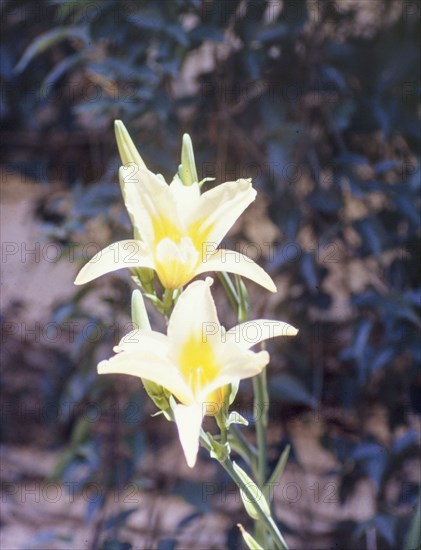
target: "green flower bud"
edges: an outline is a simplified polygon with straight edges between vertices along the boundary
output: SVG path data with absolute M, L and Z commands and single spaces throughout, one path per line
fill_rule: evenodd
M 125 126 L 122 121 L 116 120 L 114 125 L 115 127 L 115 133 L 118 147 L 121 160 L 123 166 L 128 165 L 126 164 L 134 163 L 145 168 L 147 168 L 143 160 L 133 142 Z
M 132 323 L 137 329 L 151 330 L 148 314 L 146 309 L 142 294 L 137 288 L 132 294 L 131 308 L 132 312 Z M 143 379 L 142 382 L 146 392 L 158 408 L 164 411 L 168 410 L 170 407 L 169 399 L 170 393 L 161 386 L 153 382 Z
M 183 184 L 187 186 L 191 185 L 198 182 L 198 178 L 197 173 L 194 155 L 192 142 L 189 134 L 184 134 L 183 137 L 181 157 L 181 164 L 179 167 L 178 174 Z
M 245 530 L 241 524 L 236 524 L 239 529 L 247 546 L 250 550 L 263 550 L 263 547 Z

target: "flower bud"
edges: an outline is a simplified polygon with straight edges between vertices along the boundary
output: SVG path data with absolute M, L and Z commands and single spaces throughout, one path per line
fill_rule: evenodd
M 178 174 L 183 184 L 187 186 L 191 185 L 198 182 L 198 178 L 197 173 L 194 155 L 192 142 L 189 134 L 184 134 L 183 137 L 181 157 L 181 164 L 179 167 Z
M 236 524 L 239 529 L 247 546 L 250 550 L 263 550 L 263 547 L 247 532 L 241 524 Z
M 131 308 L 132 312 L 132 322 L 136 328 L 147 330 L 151 330 L 148 314 L 145 305 L 142 294 L 137 288 L 132 294 Z M 143 379 L 142 380 L 145 390 L 149 396 L 158 408 L 165 411 L 170 408 L 169 398 L 170 393 L 161 386 L 153 382 Z
M 120 156 L 123 167 L 133 162 L 134 163 L 145 168 L 146 168 L 145 164 L 133 142 L 125 126 L 122 121 L 116 120 L 114 124 L 115 128 L 115 133 Z

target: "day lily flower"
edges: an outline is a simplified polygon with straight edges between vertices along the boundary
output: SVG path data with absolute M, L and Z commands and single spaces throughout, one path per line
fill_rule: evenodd
M 189 285 L 179 298 L 169 320 L 167 335 L 150 330 L 135 330 L 126 335 L 115 349 L 116 355 L 98 365 L 98 374 L 125 374 L 139 377 L 161 385 L 173 395 L 177 401 L 173 409 L 174 417 L 187 463 L 191 468 L 195 465 L 199 444 L 199 437 L 203 416 L 217 414 L 224 403 L 229 385 L 258 374 L 270 362 L 267 351 L 254 352 L 248 348 L 270 337 L 295 335 L 298 330 L 284 322 L 264 320 L 250 321 L 237 326 L 227 332 L 219 323 L 215 306 L 210 290 L 212 279 L 207 277 L 206 281 L 199 280 Z
M 85 284 L 104 274 L 126 267 L 133 269 L 149 268 L 155 270 L 164 288 L 171 289 L 181 288 L 198 275 L 213 271 L 225 271 L 243 276 L 276 293 L 276 287 L 268 274 L 248 257 L 236 251 L 218 249 L 219 244 L 237 219 L 255 198 L 256 194 L 250 179 L 241 179 L 224 183 L 201 194 L 199 182 L 191 180 L 190 185 L 184 185 L 177 175 L 169 186 L 161 177 L 148 170 L 121 122 L 117 134 L 122 161 L 133 160 L 120 168 L 119 175 L 124 201 L 134 228 L 135 239 L 116 242 L 97 253 L 79 272 L 74 284 Z

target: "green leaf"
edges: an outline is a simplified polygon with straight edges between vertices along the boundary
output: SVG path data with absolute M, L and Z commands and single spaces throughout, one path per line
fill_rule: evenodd
M 72 432 L 71 440 L 71 444 L 76 447 L 82 444 L 86 438 L 87 434 L 88 434 L 90 422 L 86 416 L 82 416 L 77 422 L 75 427 Z
M 42 88 L 41 90 L 45 96 L 51 87 L 68 71 L 79 63 L 81 63 L 84 59 L 80 53 L 76 53 L 65 58 L 56 65 L 48 74 L 42 84 Z
M 273 25 L 268 25 L 258 28 L 255 34 L 255 39 L 263 43 L 276 42 L 278 41 L 288 34 L 288 26 L 284 23 L 278 23 Z
M 287 462 L 290 451 L 290 445 L 287 445 L 281 455 L 271 475 L 267 484 L 269 488 L 279 480 L 282 475 Z
M 56 481 L 62 478 L 67 468 L 72 461 L 76 459 L 77 451 L 75 448 L 71 448 L 71 449 L 64 452 L 59 458 L 55 465 L 51 474 L 47 477 L 47 481 L 50 482 Z
M 83 41 L 86 45 L 89 39 L 88 38 L 86 27 L 58 27 L 46 32 L 35 38 L 25 50 L 14 70 L 17 73 L 21 73 L 27 66 L 31 60 L 52 46 L 66 39 L 77 39 Z
M 228 429 L 231 424 L 241 424 L 247 426 L 248 426 L 249 422 L 239 413 L 235 411 L 231 411 L 226 422 L 226 426 Z
M 233 461 L 233 465 L 234 469 L 244 485 L 246 486 L 254 497 L 254 501 L 251 501 L 245 492 L 240 489 L 240 492 L 243 503 L 247 512 L 252 519 L 259 519 L 259 515 L 255 505 L 256 500 L 262 510 L 267 517 L 271 517 L 270 509 L 262 490 L 255 483 L 246 473 L 246 472 Z

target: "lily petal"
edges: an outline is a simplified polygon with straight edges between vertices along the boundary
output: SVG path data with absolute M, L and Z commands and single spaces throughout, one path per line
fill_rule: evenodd
M 200 232 L 206 235 L 206 240 L 212 243 L 216 248 L 238 218 L 242 213 L 256 197 L 256 192 L 252 187 L 251 179 L 240 179 L 235 181 L 225 182 L 202 194 L 199 199 L 196 211 L 192 217 L 187 222 L 189 226 L 198 227 Z
M 164 237 L 158 244 L 155 251 L 155 265 L 157 273 L 161 282 L 165 288 L 175 289 L 183 286 L 189 282 L 194 274 L 195 268 L 199 261 L 199 254 L 190 238 L 186 237 L 182 237 L 179 243 L 176 243 L 168 237 Z
M 181 404 L 176 405 L 174 411 L 175 421 L 177 425 L 180 440 L 188 466 L 192 469 L 196 462 L 199 445 L 199 436 L 203 417 L 202 410 L 202 405 L 198 403 L 186 406 Z
M 253 281 L 272 292 L 276 292 L 276 286 L 271 278 L 261 267 L 248 257 L 235 251 L 219 249 L 206 259 L 196 270 L 196 274 L 199 274 L 211 271 L 224 271 L 237 274 L 245 277 Z
M 228 342 L 234 342 L 247 349 L 258 343 L 268 339 L 280 336 L 294 336 L 299 332 L 296 328 L 289 324 L 281 321 L 263 319 L 259 319 L 243 323 L 232 328 L 226 333 L 226 338 Z
M 168 356 L 168 337 L 161 333 L 147 329 L 135 329 L 124 336 L 120 341 L 118 345 L 114 347 L 114 351 L 118 353 L 122 351 L 132 352 L 139 351 L 145 351 L 152 352 L 162 357 L 166 360 Z
M 183 184 L 177 175 L 173 180 L 170 185 L 171 192 L 177 205 L 178 213 L 180 217 L 190 220 L 200 203 L 200 188 L 198 183 L 193 183 L 187 186 Z
M 170 188 L 162 178 L 142 166 L 136 166 L 132 164 L 126 167 L 122 166 L 119 171 L 120 184 L 122 188 L 126 207 L 130 215 L 134 219 L 136 228 L 144 241 L 150 246 L 164 237 L 171 235 L 176 237 L 175 233 L 180 233 L 181 222 L 177 214 L 177 207 Z
M 187 403 L 191 403 L 193 399 L 191 390 L 185 382 L 176 366 L 171 363 L 168 359 L 164 360 L 162 356 L 145 348 L 140 357 L 138 349 L 134 352 L 124 351 L 114 356 L 108 360 L 101 361 L 98 365 L 97 369 L 99 374 L 124 374 L 134 376 L 148 380 L 164 387 L 177 397 L 181 401 Z
M 193 335 L 200 341 L 209 341 L 218 345 L 221 343 L 220 326 L 214 301 L 209 288 L 213 281 L 209 276 L 206 281 L 200 280 L 191 283 L 180 296 L 174 308 L 169 321 L 167 334 L 175 357 L 177 357 L 179 350 L 184 346 L 186 339 L 188 339 Z
M 231 345 L 227 343 L 224 347 L 224 363 L 222 368 L 216 379 L 203 387 L 197 397 L 197 399 L 209 404 L 210 403 L 209 396 L 217 389 L 240 380 L 250 378 L 256 375 L 262 371 L 270 361 L 270 357 L 267 351 L 262 351 L 257 353 L 242 349 L 237 345 Z
M 154 263 L 145 246 L 141 241 L 135 240 L 126 240 L 114 243 L 100 251 L 82 268 L 77 277 L 74 284 L 79 285 L 92 281 L 100 276 L 117 270 L 121 268 L 130 268 L 145 267 L 154 269 Z

